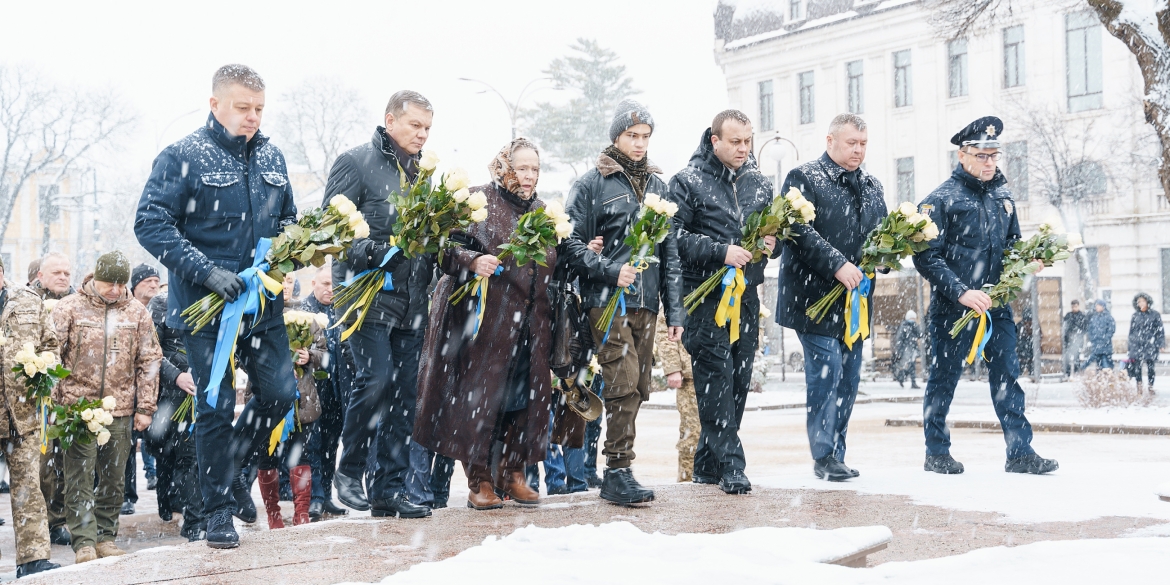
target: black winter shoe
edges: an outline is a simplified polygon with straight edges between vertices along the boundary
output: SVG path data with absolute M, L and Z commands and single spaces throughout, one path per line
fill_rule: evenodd
M 719 486 L 726 494 L 745 494 L 751 491 L 751 486 L 750 482 L 742 470 L 731 470 L 724 473 L 719 480 Z
M 309 504 L 308 514 L 311 522 L 316 522 L 322 519 L 324 502 L 314 501 Z
M 845 468 L 849 470 L 850 473 L 853 478 L 856 478 L 860 476 L 860 471 L 847 465 L 842 462 L 842 464 Z
M 377 499 L 372 502 L 371 509 L 371 516 L 378 517 L 421 518 L 431 516 L 432 512 L 429 506 L 419 506 L 411 503 L 403 492 L 399 492 L 386 499 Z
M 0 481 L 0 493 L 10 493 L 10 486 L 8 482 L 6 481 Z
M 547 495 L 565 495 L 570 493 L 567 485 L 558 485 L 547 489 Z
M 593 475 L 586 477 L 586 481 L 588 489 L 593 489 L 600 488 L 603 482 L 595 473 Z
M 20 578 L 37 573 L 52 570 L 60 567 L 60 565 L 53 563 L 48 560 L 36 560 L 17 565 L 16 578 Z
M 63 525 L 50 529 L 50 540 L 52 544 L 71 546 L 71 535 L 66 527 Z
M 848 467 L 836 460 L 834 456 L 830 455 L 814 461 L 814 474 L 819 479 L 824 479 L 828 481 L 837 482 L 845 481 L 854 477 Z
M 370 505 L 367 499 L 360 479 L 351 478 L 338 471 L 334 477 L 334 485 L 338 499 L 342 504 L 352 509 L 360 511 L 365 511 L 370 509 Z
M 950 454 L 945 454 L 934 456 L 926 456 L 924 464 L 924 470 L 942 474 L 962 474 L 964 471 L 964 466 L 953 458 Z
M 133 502 L 128 501 L 124 501 L 121 507 L 120 511 L 120 515 L 133 515 L 135 512 L 135 507 Z
M 1052 459 L 1045 459 L 1034 453 L 1021 457 L 1007 460 L 1005 464 L 1005 471 L 1012 473 L 1027 473 L 1039 475 L 1048 473 L 1057 470 L 1059 466 L 1057 461 Z
M 195 542 L 206 539 L 206 523 L 201 521 L 199 522 L 193 522 L 189 524 L 185 523 L 184 524 L 180 531 L 180 536 L 187 538 L 189 542 Z
M 170 522 L 173 518 L 173 512 L 169 506 L 160 506 L 158 510 L 158 514 L 160 518 L 165 522 Z
M 233 525 L 231 508 L 224 508 L 214 511 L 207 521 L 207 528 L 205 536 L 209 548 L 222 549 L 235 548 L 239 546 L 239 537 Z
M 323 512 L 328 515 L 338 516 L 348 515 L 348 510 L 333 503 L 331 499 L 327 499 L 323 505 Z
M 147 480 L 147 490 L 150 491 L 156 490 L 158 482 L 157 477 L 148 477 Z
M 600 492 L 600 497 L 610 502 L 621 505 L 637 504 L 650 502 L 654 500 L 654 492 L 641 486 L 634 477 L 630 468 L 605 469 L 603 482 Z
M 235 503 L 233 515 L 242 521 L 249 524 L 255 523 L 257 519 L 257 510 L 254 502 L 251 496 L 250 483 L 245 473 L 242 472 L 237 474 L 232 483 L 232 493 Z

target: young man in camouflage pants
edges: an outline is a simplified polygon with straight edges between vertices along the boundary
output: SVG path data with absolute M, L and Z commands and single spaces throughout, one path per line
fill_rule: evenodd
M 0 401 L 0 446 L 6 454 L 11 478 L 12 511 L 17 553 L 17 578 L 60 567 L 50 561 L 49 531 L 45 501 L 40 488 L 41 455 L 34 401 L 28 400 L 23 378 L 12 372 L 15 362 L 14 356 L 26 343 L 32 345 L 38 353 L 45 351 L 57 352 L 59 346 L 55 331 L 48 319 L 39 296 L 27 288 L 5 286 L 4 267 L 0 262 L 0 325 L 5 342 L 0 348 L 0 381 L 3 397 Z
M 693 478 L 694 457 L 701 429 L 699 420 L 694 381 L 690 356 L 680 343 L 670 340 L 665 319 L 665 311 L 660 311 L 656 330 L 655 345 L 659 365 L 663 368 L 667 386 L 676 390 L 676 405 L 680 417 L 679 428 L 679 440 L 676 446 L 678 453 L 678 482 L 690 482 Z

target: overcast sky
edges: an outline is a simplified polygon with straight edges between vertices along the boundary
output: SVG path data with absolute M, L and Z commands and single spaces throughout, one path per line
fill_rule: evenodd
M 206 117 L 211 73 L 220 65 L 237 61 L 256 68 L 267 83 L 267 108 L 262 130 L 272 131 L 272 118 L 281 111 L 281 92 L 314 75 L 336 75 L 362 94 L 370 113 L 368 139 L 391 92 L 405 88 L 417 89 L 429 98 L 437 108 L 429 146 L 448 163 L 465 167 L 475 182 L 487 182 L 486 163 L 510 136 L 509 118 L 499 98 L 457 78 L 470 77 L 489 82 L 511 99 L 579 36 L 593 38 L 619 54 L 657 123 L 649 154 L 669 175 L 682 168 L 714 114 L 726 105 L 726 85 L 713 57 L 713 0 L 492 0 L 258 2 L 8 2 L 3 10 L 6 23 L 0 38 L 0 61 L 32 65 L 59 82 L 118 89 L 142 120 L 118 160 L 122 172 L 144 180 L 158 143 L 164 146 L 192 131 Z M 540 188 L 560 191 L 567 185 L 563 174 L 546 174 Z M 536 99 L 556 99 L 553 91 L 535 93 Z

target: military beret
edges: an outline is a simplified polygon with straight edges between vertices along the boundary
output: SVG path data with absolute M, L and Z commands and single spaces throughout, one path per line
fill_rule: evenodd
M 1003 121 L 996 116 L 986 116 L 978 119 L 966 126 L 951 138 L 951 143 L 956 146 L 974 146 L 980 148 L 1000 148 L 999 137 L 1003 130 Z

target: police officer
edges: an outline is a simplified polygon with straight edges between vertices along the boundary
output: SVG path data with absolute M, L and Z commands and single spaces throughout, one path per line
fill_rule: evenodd
M 983 353 L 987 363 L 992 401 L 1007 443 L 1006 472 L 1044 474 L 1058 469 L 1057 461 L 1039 457 L 1030 446 L 1033 431 L 1025 416 L 1025 395 L 1017 380 L 1021 370 L 1016 352 L 1017 334 L 1010 307 L 992 308 L 992 300 L 981 287 L 997 283 L 1003 268 L 1003 252 L 1021 238 L 1018 217 L 1004 176 L 997 166 L 1003 122 L 990 115 L 973 122 L 953 136 L 950 142 L 959 147 L 959 163 L 950 177 L 921 202 L 919 211 L 930 216 L 939 228 L 939 235 L 927 250 L 914 256 L 915 268 L 932 284 L 929 326 L 935 358 L 930 371 L 923 404 L 926 447 L 925 470 L 943 474 L 961 474 L 965 468 L 950 455 L 950 438 L 946 423 L 947 413 L 980 322 L 976 319 L 953 340 L 949 332 L 955 323 L 968 309 L 990 314 L 991 332 Z

